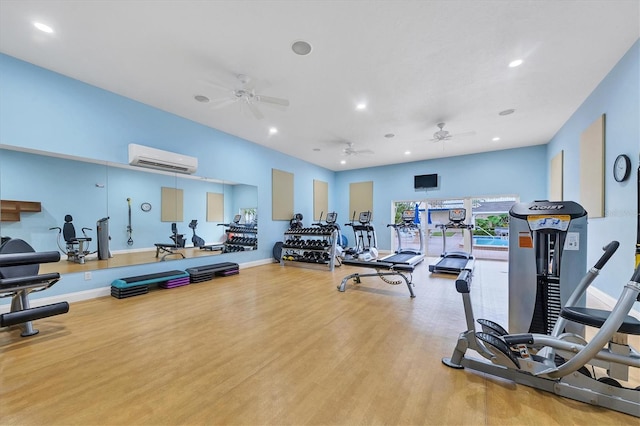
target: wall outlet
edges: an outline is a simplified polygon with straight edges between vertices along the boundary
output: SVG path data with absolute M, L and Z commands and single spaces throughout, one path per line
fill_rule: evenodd
M 84 275 L 84 280 L 91 280 L 92 278 L 92 273 L 90 272 L 85 272 Z

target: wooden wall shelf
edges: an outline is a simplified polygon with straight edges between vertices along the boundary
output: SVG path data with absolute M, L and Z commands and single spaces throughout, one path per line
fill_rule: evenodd
M 21 212 L 41 212 L 41 203 L 33 201 L 0 200 L 0 221 L 5 222 L 15 222 L 20 221 L 21 217 L 20 216 Z

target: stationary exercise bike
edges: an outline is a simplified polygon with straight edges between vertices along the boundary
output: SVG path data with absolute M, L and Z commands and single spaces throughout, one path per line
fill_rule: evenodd
M 531 333 L 511 334 L 493 321 L 480 319 L 476 322 L 482 325 L 482 332 L 476 331 L 470 295 L 471 273 L 468 269 L 461 272 L 456 281 L 456 289 L 462 295 L 467 325 L 467 330 L 460 334 L 452 356 L 441 360 L 446 365 L 453 368 L 468 368 L 507 379 L 569 398 L 640 417 L 640 387 L 633 389 L 622 387 L 616 379 L 628 380 L 628 367 L 640 368 L 640 353 L 627 344 L 627 334 L 640 335 L 640 321 L 628 315 L 635 302 L 640 300 L 640 265 L 636 268 L 612 311 L 606 311 L 574 306 L 585 294 L 587 289 L 619 246 L 616 240 L 604 247 L 605 252 L 579 283 L 563 307 L 550 335 Z M 581 335 L 563 332 L 570 321 L 600 329 L 588 343 Z M 467 349 L 472 349 L 491 362 L 465 356 Z M 607 376 L 596 378 L 594 367 L 606 369 Z

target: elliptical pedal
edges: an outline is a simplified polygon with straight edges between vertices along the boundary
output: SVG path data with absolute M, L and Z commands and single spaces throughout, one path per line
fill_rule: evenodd
M 502 326 L 497 323 L 490 320 L 484 319 L 477 319 L 477 321 L 482 327 L 482 331 L 485 333 L 494 335 L 498 337 L 503 336 L 509 334 Z
M 502 340 L 498 337 L 492 334 L 479 332 L 474 335 L 480 340 L 486 344 L 486 348 L 497 358 L 497 364 L 504 365 L 510 364 L 506 361 L 511 361 L 511 362 L 515 368 L 520 369 L 520 363 L 509 346 Z

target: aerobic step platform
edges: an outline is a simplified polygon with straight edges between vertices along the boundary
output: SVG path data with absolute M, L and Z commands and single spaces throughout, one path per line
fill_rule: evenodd
M 239 267 L 238 263 L 226 262 L 201 266 L 193 268 L 187 268 L 186 270 L 189 274 L 191 283 L 196 283 L 210 280 L 217 276 L 225 276 L 234 275 L 239 273 Z
M 163 272 L 125 278 L 114 280 L 111 285 L 111 295 L 119 299 L 144 294 L 149 292 L 149 286 L 153 284 L 157 284 L 162 287 L 169 288 L 185 285 L 189 283 L 189 274 L 183 271 L 174 270 Z

